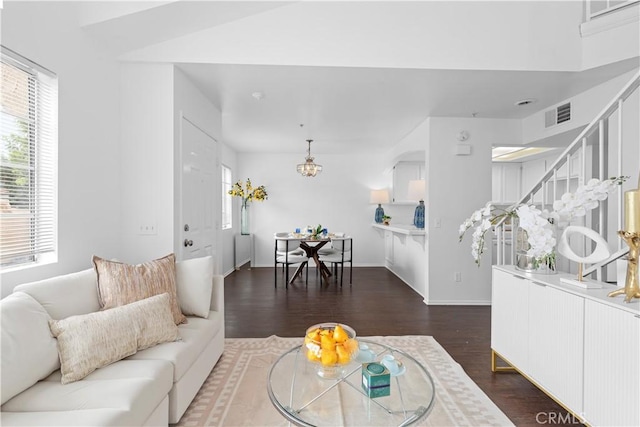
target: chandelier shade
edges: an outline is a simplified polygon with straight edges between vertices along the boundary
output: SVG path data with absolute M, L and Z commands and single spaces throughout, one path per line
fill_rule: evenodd
M 318 164 L 314 163 L 314 157 L 311 156 L 310 151 L 310 145 L 313 140 L 307 140 L 308 144 L 308 150 L 307 155 L 305 158 L 305 163 L 298 164 L 296 169 L 298 173 L 299 173 L 303 176 L 308 177 L 314 177 L 322 171 L 322 166 Z

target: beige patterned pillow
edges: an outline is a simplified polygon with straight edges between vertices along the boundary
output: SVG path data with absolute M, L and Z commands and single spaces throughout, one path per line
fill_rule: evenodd
M 167 292 L 153 297 L 115 308 L 83 315 L 73 316 L 60 320 L 49 320 L 49 326 L 53 335 L 57 340 L 58 351 L 60 358 L 62 378 L 60 383 L 65 384 L 80 380 L 95 370 L 122 359 L 144 349 L 160 343 L 174 341 L 178 338 L 178 330 L 170 310 L 170 298 Z
M 100 305 L 104 310 L 127 304 L 166 292 L 170 297 L 172 314 L 176 324 L 184 323 L 186 318 L 181 311 L 178 303 L 176 285 L 175 255 L 171 254 L 162 258 L 141 264 L 131 265 L 119 262 L 106 260 L 96 256 L 92 259 L 98 278 L 98 292 Z

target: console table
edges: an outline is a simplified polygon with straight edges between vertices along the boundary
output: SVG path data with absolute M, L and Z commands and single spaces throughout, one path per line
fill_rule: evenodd
M 584 289 L 559 282 L 561 277 L 574 277 L 565 273 L 546 275 L 525 273 L 510 266 L 493 266 L 491 343 L 493 371 L 516 370 L 584 423 L 595 425 L 640 426 L 640 304 L 639 300 L 624 304 L 623 298 L 611 298 L 606 295 L 616 287 L 605 283 L 602 289 Z M 497 357 L 508 363 L 509 367 L 497 366 Z

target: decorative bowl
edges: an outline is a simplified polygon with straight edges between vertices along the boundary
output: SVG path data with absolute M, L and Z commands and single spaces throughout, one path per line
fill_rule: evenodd
M 358 344 L 355 330 L 350 326 L 333 322 L 326 322 L 311 326 L 307 329 L 304 340 L 303 348 L 308 360 L 312 362 L 317 368 L 317 374 L 323 378 L 339 378 L 343 372 L 343 367 L 351 362 L 358 352 Z

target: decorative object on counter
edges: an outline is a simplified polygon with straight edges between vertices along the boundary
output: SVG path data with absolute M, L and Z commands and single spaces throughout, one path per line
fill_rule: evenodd
M 383 224 L 386 225 L 390 225 L 390 221 L 392 218 L 392 217 L 387 215 L 383 215 L 382 220 Z
M 639 176 L 637 189 L 626 191 L 624 194 L 624 205 L 625 221 L 624 230 L 630 233 L 640 233 L 640 176 Z
M 389 371 L 391 376 L 393 377 L 401 375 L 406 372 L 406 368 L 403 363 L 392 355 L 388 354 L 382 357 L 381 362 Z
M 635 232 L 619 231 L 618 233 L 629 246 L 629 251 L 625 287 L 609 293 L 608 296 L 613 297 L 624 294 L 625 296 L 624 302 L 630 302 L 634 298 L 640 298 L 640 286 L 638 280 L 638 267 L 640 252 L 640 232 Z
M 558 246 L 558 253 L 562 255 L 570 260 L 578 263 L 577 279 L 561 278 L 561 282 L 588 289 L 595 288 L 603 288 L 599 282 L 594 282 L 587 279 L 583 278 L 583 263 L 597 263 L 606 259 L 612 254 L 605 239 L 595 231 L 587 227 L 579 226 L 568 226 L 564 231 L 560 239 Z M 575 253 L 571 247 L 568 239 L 575 234 L 581 235 L 590 239 L 597 244 L 589 256 L 581 256 Z
M 248 203 L 254 201 L 259 201 L 261 202 L 268 199 L 268 195 L 265 186 L 263 185 L 254 188 L 249 177 L 244 185 L 240 181 L 236 182 L 228 193 L 229 194 L 234 197 L 240 197 L 242 202 L 241 205 L 241 234 L 246 235 L 250 234 L 250 229 Z
M 390 371 L 383 365 L 376 362 L 362 364 L 362 387 L 368 397 L 375 398 L 390 395 Z
M 332 322 L 327 322 L 314 325 L 307 329 L 304 340 L 304 348 L 307 359 L 315 364 L 317 368 L 317 375 L 322 378 L 331 379 L 341 378 L 343 371 L 343 366 L 349 364 L 358 351 L 358 344 L 355 330 L 349 326 Z
M 556 246 L 554 220 L 550 218 L 547 211 L 541 211 L 532 205 L 521 205 L 515 211 L 516 217 L 512 219 L 515 231 L 516 242 L 515 243 L 515 267 L 522 271 L 552 274 L 556 273 L 556 263 L 555 244 Z
M 389 203 L 389 192 L 385 189 L 380 190 L 371 190 L 370 195 L 370 203 L 379 204 L 375 211 L 374 219 L 376 223 L 383 223 L 384 210 L 381 205 L 383 203 Z
M 565 193 L 560 200 L 555 201 L 553 205 L 554 211 L 550 212 L 546 209 L 540 210 L 532 204 L 517 204 L 504 209 L 497 208 L 489 202 L 482 208 L 476 211 L 459 226 L 459 241 L 462 241 L 467 230 L 475 226 L 472 241 L 472 255 L 478 267 L 485 248 L 485 233 L 505 218 L 517 219 L 522 232 L 528 246 L 524 255 L 531 258 L 530 266 L 535 270 L 543 266 L 549 270 L 555 270 L 555 239 L 553 225 L 560 226 L 566 226 L 572 219 L 586 215 L 586 212 L 598 206 L 600 201 L 605 200 L 611 192 L 626 180 L 629 176 L 620 176 L 601 181 L 597 179 L 592 179 L 585 184 L 578 187 L 575 193 Z
M 408 195 L 409 199 L 414 200 L 419 202 L 419 203 L 414 212 L 413 225 L 420 229 L 425 229 L 425 211 L 424 198 L 426 191 L 426 184 L 425 180 L 411 180 L 409 182 Z
M 298 164 L 296 169 L 298 173 L 299 173 L 303 176 L 308 177 L 315 177 L 318 173 L 322 172 L 322 166 L 318 164 L 314 163 L 314 157 L 311 156 L 310 151 L 310 144 L 314 141 L 308 138 L 308 150 L 307 155 L 305 158 L 305 163 Z
M 624 294 L 625 296 L 624 302 L 630 302 L 634 298 L 640 298 L 640 290 L 638 265 L 640 256 L 640 174 L 637 189 L 625 192 L 624 197 L 625 229 L 618 232 L 619 236 L 629 245 L 629 253 L 627 259 L 627 268 L 625 284 L 624 288 L 612 292 L 607 296 L 612 297 Z

